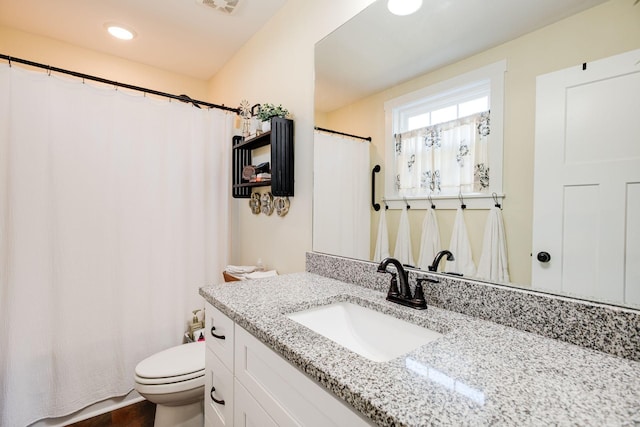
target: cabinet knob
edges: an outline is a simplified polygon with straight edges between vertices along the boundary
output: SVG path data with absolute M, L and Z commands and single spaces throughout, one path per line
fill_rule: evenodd
M 212 400 L 216 403 L 221 405 L 225 405 L 225 401 L 223 400 L 216 399 L 213 395 L 213 394 L 215 391 L 216 390 L 214 386 L 212 386 L 210 392 L 210 396 Z
M 551 255 L 547 252 L 542 251 L 537 254 L 537 260 L 542 263 L 546 263 L 550 261 L 551 257 Z
M 211 329 L 211 335 L 215 338 L 223 340 L 227 338 L 223 335 L 219 335 L 215 333 L 214 334 L 214 330 L 216 330 L 215 326 L 212 326 Z

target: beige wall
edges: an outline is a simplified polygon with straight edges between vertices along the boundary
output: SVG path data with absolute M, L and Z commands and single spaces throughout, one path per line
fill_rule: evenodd
M 231 262 L 238 264 L 254 264 L 259 257 L 270 267 L 284 273 L 304 270 L 304 253 L 311 249 L 312 236 L 313 112 L 313 63 L 314 44 L 368 5 L 373 0 L 329 1 L 289 0 L 278 14 L 254 37 L 248 42 L 210 82 L 206 82 L 4 27 L 0 27 L 0 52 L 6 54 L 171 93 L 183 93 L 207 101 L 236 106 L 243 98 L 255 103 L 267 102 L 282 103 L 295 115 L 296 183 L 290 213 L 284 218 L 251 215 L 245 198 L 232 202 L 233 231 L 233 251 Z M 524 257 L 526 262 L 511 266 L 513 276 L 520 282 L 528 281 L 528 258 L 530 247 L 534 96 L 536 75 L 639 47 L 640 35 L 640 7 L 630 8 L 631 0 L 614 0 L 609 3 L 524 37 L 381 94 L 367 102 L 378 102 L 504 58 L 508 60 L 506 100 L 505 159 L 505 224 L 516 235 L 509 240 L 510 258 Z M 371 135 L 378 141 L 382 140 L 383 124 L 381 108 L 357 104 L 347 108 L 362 117 L 341 128 L 345 131 Z M 482 231 L 471 231 L 474 253 L 478 255 Z M 481 214 L 477 219 L 468 218 L 469 229 L 479 229 L 484 220 Z M 441 221 L 444 238 L 452 221 L 444 217 Z M 378 148 L 372 159 L 372 163 L 381 161 L 382 151 Z M 419 230 L 420 219 L 414 218 L 412 226 Z M 376 123 L 376 127 L 363 126 L 367 124 Z
M 304 253 L 312 249 L 313 136 L 314 44 L 368 5 L 373 0 L 327 0 L 323 1 L 289 0 L 280 12 L 229 61 L 226 65 L 211 81 L 209 98 L 231 105 L 238 105 L 242 99 L 247 99 L 251 104 L 268 102 L 277 104 L 281 103 L 293 113 L 295 121 L 295 196 L 291 200 L 290 211 L 286 217 L 254 215 L 250 212 L 247 199 L 237 199 L 232 203 L 233 233 L 234 238 L 232 260 L 239 264 L 255 264 L 260 257 L 268 268 L 275 268 L 281 273 L 304 271 Z
M 535 76 L 635 49 L 640 48 L 640 5 L 634 7 L 631 0 L 614 0 L 487 51 L 372 96 L 334 112 L 317 116 L 323 126 L 361 135 L 372 136 L 375 148 L 372 152 L 372 164 L 383 164 L 384 118 L 383 103 L 390 99 L 503 59 L 507 59 L 507 71 L 505 80 L 504 189 L 506 196 L 503 213 L 508 236 L 509 265 L 512 282 L 530 285 L 532 229 L 535 89 Z M 479 260 L 487 210 L 466 210 L 465 215 L 475 261 Z M 454 211 L 437 211 L 443 247 L 447 247 L 452 229 Z M 410 211 L 414 256 L 418 257 L 420 230 L 424 211 Z M 388 223 L 393 247 L 400 211 L 388 211 Z M 377 233 L 378 214 L 372 211 L 372 246 Z
M 87 49 L 56 40 L 0 26 L 0 53 L 11 56 L 99 77 L 111 80 L 174 94 L 186 94 L 195 99 L 206 101 L 207 91 L 207 82 L 189 77 Z

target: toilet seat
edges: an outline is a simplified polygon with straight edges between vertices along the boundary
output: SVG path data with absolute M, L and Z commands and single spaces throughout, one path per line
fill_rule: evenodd
M 151 395 L 169 395 L 173 393 L 179 393 L 186 392 L 190 390 L 204 389 L 205 379 L 204 370 L 200 376 L 190 379 L 176 382 L 155 384 L 149 384 L 141 383 L 137 376 L 135 380 L 136 382 L 135 387 L 136 391 L 144 396 Z M 203 391 L 198 391 L 197 394 L 203 394 Z
M 178 383 L 194 380 L 204 376 L 205 368 L 205 341 L 176 346 L 165 350 L 164 350 L 145 359 L 138 364 L 135 369 L 135 380 L 138 384 L 145 385 L 162 385 Z
M 140 384 L 149 385 L 161 385 L 174 383 L 181 382 L 189 380 L 203 376 L 205 371 L 203 370 L 179 376 L 156 378 L 149 378 L 141 377 L 135 374 L 135 381 Z

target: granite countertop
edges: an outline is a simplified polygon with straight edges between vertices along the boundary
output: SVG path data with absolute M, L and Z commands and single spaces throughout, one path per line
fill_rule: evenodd
M 200 288 L 200 293 L 205 299 L 278 353 L 376 424 L 413 426 L 434 425 L 489 425 L 534 426 L 548 425 L 615 426 L 640 424 L 640 363 L 434 307 L 421 311 L 403 307 L 386 301 L 384 293 L 309 273 L 295 273 L 256 281 L 236 282 Z M 352 302 L 375 309 L 443 333 L 442 337 L 407 354 L 387 362 L 374 362 L 351 351 L 291 320 L 285 314 L 338 301 Z

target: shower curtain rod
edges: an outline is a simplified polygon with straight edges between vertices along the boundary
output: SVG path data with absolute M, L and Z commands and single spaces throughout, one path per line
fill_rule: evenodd
M 314 127 L 315 130 L 331 133 L 345 136 L 364 140 L 371 142 L 373 138 L 369 137 L 364 137 L 350 134 L 337 131 L 318 127 Z
M 137 86 L 121 83 L 86 74 L 50 66 L 19 58 L 9 56 L 4 54 L 0 54 L 0 58 L 7 60 L 10 67 L 12 62 L 23 64 L 47 70 L 49 72 L 55 72 L 65 74 L 84 79 L 137 91 L 177 100 L 187 103 L 191 103 L 198 108 L 202 106 L 224 110 L 240 114 L 238 109 L 197 100 L 195 100 L 184 94 L 176 95 Z

